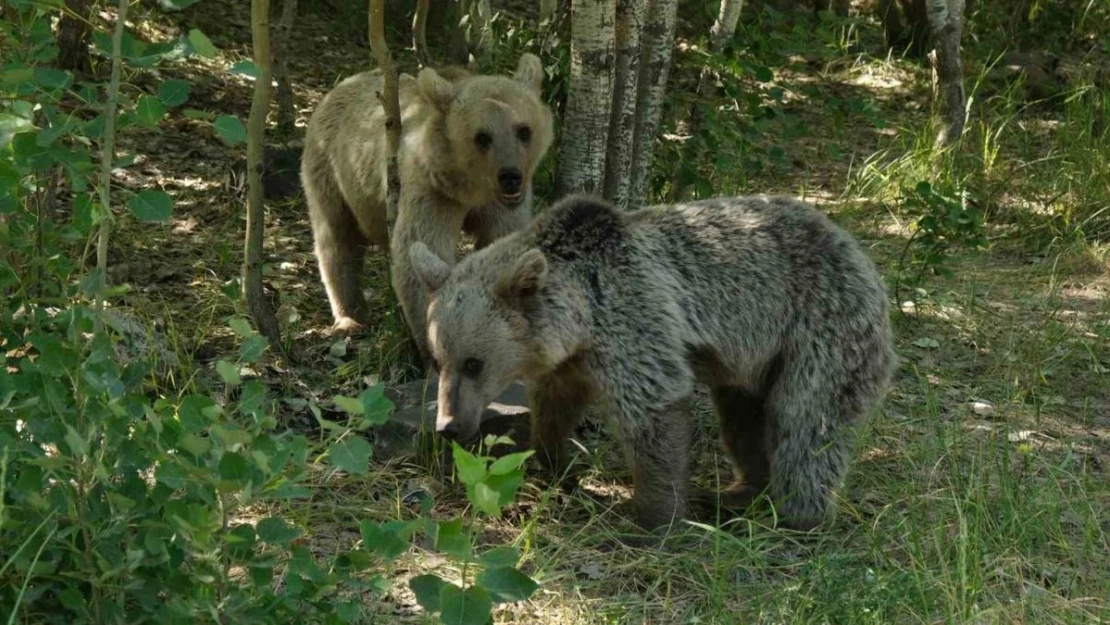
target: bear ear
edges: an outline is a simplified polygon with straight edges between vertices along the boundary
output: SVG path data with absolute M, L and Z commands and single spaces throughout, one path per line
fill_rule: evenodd
M 422 242 L 417 242 L 410 245 L 409 256 L 413 269 L 431 292 L 438 290 L 446 281 L 450 274 L 450 268 L 442 259 L 437 256 Z
M 416 80 L 422 97 L 442 112 L 447 112 L 456 94 L 455 87 L 452 83 L 442 78 L 434 69 L 426 68 L 420 71 Z
M 510 302 L 516 302 L 532 297 L 542 289 L 546 282 L 548 273 L 548 263 L 542 252 L 537 248 L 531 248 L 516 259 L 512 266 L 499 281 L 496 288 L 496 294 L 501 298 Z
M 536 56 L 530 53 L 526 53 L 521 56 L 513 78 L 528 87 L 537 93 L 541 92 L 544 75 L 544 70 L 540 59 Z

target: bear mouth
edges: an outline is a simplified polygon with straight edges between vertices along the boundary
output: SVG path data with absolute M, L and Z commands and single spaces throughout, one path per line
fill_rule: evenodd
M 500 195 L 501 202 L 505 205 L 510 207 L 518 205 L 523 200 L 523 193 L 519 191 L 512 193 L 501 192 Z

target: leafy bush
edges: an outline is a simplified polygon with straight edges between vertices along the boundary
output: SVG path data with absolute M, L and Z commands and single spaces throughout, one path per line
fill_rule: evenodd
M 911 189 L 902 189 L 901 206 L 915 218 L 914 229 L 904 248 L 899 268 L 899 283 L 918 284 L 927 272 L 943 275 L 952 275 L 946 261 L 953 247 L 978 248 L 986 246 L 986 237 L 982 212 L 966 192 L 956 192 L 945 189 L 937 190 L 930 182 L 922 181 Z
M 104 309 L 128 287 L 103 288 L 103 276 L 85 262 L 98 226 L 115 217 L 105 206 L 115 203 L 96 179 L 95 155 L 109 138 L 103 82 L 82 80 L 52 65 L 59 52 L 50 29 L 55 3 L 15 2 L 19 22 L 0 22 L 6 55 L 0 73 L 0 479 L 0 617 L 11 623 L 347 623 L 363 621 L 364 593 L 380 593 L 392 586 L 391 563 L 409 549 L 411 537 L 423 531 L 434 537 L 436 548 L 466 561 L 473 557 L 472 539 L 463 531 L 477 516 L 436 523 L 430 516 L 430 499 L 416 518 L 360 522 L 360 542 L 326 557 L 313 552 L 304 527 L 291 512 L 314 492 L 309 479 L 322 461 L 351 475 L 367 474 L 372 450 L 363 433 L 388 419 L 393 408 L 380 385 L 333 401 L 351 417 L 343 426 L 319 417 L 326 437 L 322 447 L 278 425 L 268 387 L 242 373 L 265 356 L 268 344 L 243 317 L 227 320 L 240 342 L 237 357 L 215 363 L 221 383 L 209 388 L 199 382 L 177 395 L 157 391 L 159 353 L 133 343 L 117 312 Z M 518 552 L 500 547 L 477 556 L 481 572 L 464 588 L 428 574 L 415 583 L 422 604 L 448 623 L 489 623 L 493 604 L 527 598 L 536 584 L 517 569 Z M 493 515 L 512 499 L 523 477 L 524 453 L 494 460 L 461 452 L 457 455 L 476 510 Z M 170 78 L 149 94 L 131 86 L 121 94 L 115 128 L 157 127 L 169 110 L 188 103 L 190 82 Z M 208 38 L 195 29 L 174 43 L 150 45 L 122 33 L 122 59 L 132 68 L 152 67 L 168 59 L 217 53 Z M 162 191 L 149 189 L 127 194 L 122 202 L 139 221 L 164 221 L 173 213 L 173 197 Z M 236 117 L 190 110 L 192 118 L 213 120 L 213 132 L 232 145 L 242 140 L 242 125 Z M 93 40 L 110 58 L 111 38 L 95 32 Z M 134 159 L 124 155 L 107 166 L 128 167 Z

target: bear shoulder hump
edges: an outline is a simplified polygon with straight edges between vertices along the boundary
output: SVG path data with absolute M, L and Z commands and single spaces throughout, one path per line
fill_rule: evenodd
M 627 222 L 618 208 L 600 199 L 586 195 L 574 195 L 566 198 L 553 205 L 541 219 L 537 220 L 537 240 L 542 250 L 547 254 L 567 260 L 572 260 L 588 256 L 601 257 L 619 252 L 626 245 L 629 234 Z

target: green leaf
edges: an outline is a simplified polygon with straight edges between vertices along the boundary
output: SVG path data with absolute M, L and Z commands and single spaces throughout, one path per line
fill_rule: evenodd
M 485 461 L 468 452 L 456 442 L 452 442 L 453 452 L 453 456 L 456 466 L 457 473 L 460 480 L 467 486 L 473 486 L 482 481 L 486 475 L 486 465 Z
M 148 127 L 155 127 L 165 114 L 166 110 L 165 106 L 161 100 L 153 96 L 148 95 L 144 95 L 140 97 L 136 106 L 136 115 L 139 122 Z
M 484 482 L 480 482 L 474 486 L 472 494 L 468 492 L 471 500 L 478 509 L 491 516 L 497 516 L 500 512 L 499 502 L 500 500 L 500 493 L 492 488 Z
M 187 395 L 181 401 L 177 410 L 178 418 L 186 431 L 195 432 L 207 428 L 214 419 L 211 415 L 211 410 L 215 405 L 211 398 L 201 395 Z
M 88 442 L 86 438 L 81 436 L 73 427 L 67 424 L 64 438 L 72 453 L 74 458 L 84 458 L 88 453 Z
M 332 465 L 353 474 L 364 475 L 368 472 L 368 467 L 372 451 L 371 445 L 361 436 L 353 436 L 331 445 L 328 455 Z
M 191 90 L 191 82 L 180 79 L 171 79 L 163 83 L 158 90 L 158 98 L 166 107 L 175 107 L 187 102 Z
M 215 119 L 214 126 L 221 139 L 230 145 L 235 145 L 244 142 L 247 136 L 246 130 L 239 118 L 233 115 L 220 115 Z
M 411 578 L 409 584 L 410 588 L 414 593 L 419 604 L 426 611 L 430 613 L 438 612 L 440 608 L 440 596 L 442 589 L 449 584 L 434 574 L 426 574 Z
M 523 464 L 534 452 L 534 449 L 522 452 L 509 454 L 500 458 L 493 462 L 489 469 L 490 473 L 496 475 L 503 475 L 511 472 L 520 469 Z
M 219 360 L 216 364 L 216 370 L 226 385 L 237 385 L 241 383 L 241 378 L 238 365 L 224 360 Z
M 55 69 L 40 67 L 34 68 L 34 80 L 41 86 L 47 89 L 63 89 L 68 87 L 71 82 L 71 77 L 67 72 Z
M 436 523 L 435 548 L 460 560 L 465 560 L 469 557 L 471 550 L 469 539 L 463 530 L 462 518 L 450 521 Z
M 256 335 L 245 340 L 240 347 L 240 360 L 244 362 L 254 362 L 260 358 L 268 345 L 268 341 L 264 336 Z
M 441 621 L 446 625 L 486 625 L 491 621 L 492 603 L 489 593 L 481 587 L 471 586 L 464 591 L 453 585 L 446 585 L 441 588 L 439 602 Z
M 263 541 L 272 544 L 280 544 L 287 543 L 298 537 L 301 533 L 299 529 L 290 526 L 286 524 L 285 520 L 279 517 L 268 517 L 259 521 L 256 527 L 258 538 Z
M 151 222 L 168 220 L 172 214 L 173 197 L 163 191 L 153 190 L 144 190 L 134 195 L 128 200 L 127 205 L 138 220 Z
M 199 55 L 205 57 L 214 57 L 219 53 L 210 40 L 204 33 L 197 29 L 191 29 L 188 34 L 187 38 L 194 51 Z
M 259 78 L 260 71 L 256 64 L 253 61 L 247 60 L 236 62 L 229 70 L 232 73 L 248 76 L 255 79 Z
M 511 566 L 487 568 L 481 572 L 477 578 L 476 583 L 487 590 L 496 602 L 512 602 L 526 600 L 533 594 L 538 587 L 537 583 L 524 573 Z
M 352 415 L 362 415 L 365 408 L 362 402 L 353 398 L 345 396 L 335 396 L 333 399 L 334 404 L 340 409 L 345 412 Z
M 74 197 L 73 208 L 73 225 L 81 234 L 88 234 L 97 222 L 96 215 L 97 205 L 89 194 L 81 194 Z
M 253 329 L 249 321 L 243 317 L 233 317 L 228 322 L 228 326 L 238 335 L 243 338 L 249 338 L 254 334 Z
M 384 395 L 384 385 L 378 384 L 367 389 L 360 394 L 359 399 L 363 407 L 362 415 L 373 425 L 380 425 L 387 422 L 395 406 L 393 402 Z
M 409 549 L 409 543 L 400 536 L 396 530 L 392 530 L 372 521 L 364 520 L 360 525 L 360 530 L 364 543 L 364 548 L 378 555 L 387 561 L 392 561 Z
M 502 567 L 511 567 L 516 566 L 520 557 L 520 553 L 518 549 L 513 547 L 504 546 L 494 548 L 480 556 L 480 561 L 487 567 L 493 568 Z
M 500 495 L 499 506 L 503 507 L 513 502 L 516 496 L 517 491 L 523 480 L 523 472 L 517 472 L 501 475 L 491 475 L 483 482 Z
M 246 458 L 240 454 L 235 452 L 225 452 L 222 457 L 219 464 L 219 475 L 222 480 L 235 481 L 241 481 L 245 480 L 249 477 L 250 467 Z

